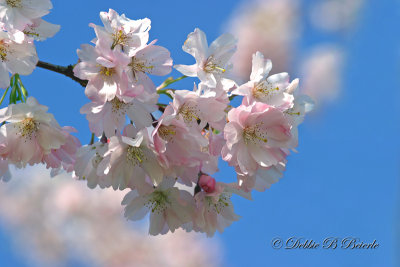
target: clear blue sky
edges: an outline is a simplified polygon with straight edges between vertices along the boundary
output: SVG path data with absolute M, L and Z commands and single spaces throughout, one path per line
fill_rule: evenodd
M 349 58 L 344 68 L 344 83 L 339 101 L 325 108 L 319 119 L 310 119 L 300 127 L 300 138 L 299 153 L 290 156 L 288 168 L 283 179 L 264 193 L 255 193 L 253 203 L 239 198 L 234 199 L 236 210 L 243 218 L 218 236 L 225 248 L 225 261 L 227 266 L 270 266 L 277 267 L 300 266 L 351 267 L 355 266 L 374 267 L 397 266 L 395 254 L 400 251 L 397 242 L 399 229 L 399 153 L 400 149 L 399 90 L 399 71 L 400 35 L 398 29 L 400 10 L 399 1 L 367 1 L 356 30 L 344 43 Z M 39 59 L 53 63 L 65 65 L 77 62 L 76 49 L 83 43 L 88 43 L 94 36 L 93 30 L 87 26 L 91 21 L 100 24 L 98 14 L 111 8 L 132 18 L 149 17 L 152 21 L 150 37 L 169 49 L 176 63 L 190 63 L 192 59 L 180 49 L 187 35 L 197 26 L 205 31 L 210 42 L 221 33 L 221 26 L 228 18 L 239 1 L 226 0 L 180 1 L 124 1 L 87 0 L 83 1 L 53 1 L 54 9 L 47 19 L 62 26 L 61 30 L 55 37 L 37 45 Z M 86 119 L 79 112 L 80 107 L 88 101 L 79 85 L 66 77 L 38 68 L 30 77 L 22 77 L 30 93 L 42 103 L 49 106 L 61 125 L 74 125 L 79 131 L 78 136 L 83 143 L 91 139 Z M 274 250 L 270 244 L 273 237 L 286 239 L 292 236 L 303 237 L 319 242 L 328 237 L 356 237 L 371 243 L 375 238 L 380 245 L 378 249 L 357 251 L 345 250 Z M 9 241 L 5 232 L 0 234 L 0 266 L 25 266 L 7 248 Z M 316 41 L 320 37 L 310 32 L 303 39 L 304 46 Z M 218 177 L 235 178 L 233 171 L 224 167 Z M 179 87 L 192 86 L 192 80 L 183 82 Z M 314 1 L 306 1 L 308 6 Z

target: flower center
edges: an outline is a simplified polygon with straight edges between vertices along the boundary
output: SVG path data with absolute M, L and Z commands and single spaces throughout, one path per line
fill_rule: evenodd
M 113 43 L 111 47 L 111 49 L 113 49 L 118 45 L 126 45 L 129 37 L 130 36 L 126 35 L 122 29 L 120 29 L 113 34 L 112 33 L 113 39 Z
M 258 99 L 267 97 L 268 98 L 272 97 L 273 95 L 278 93 L 280 90 L 280 88 L 269 82 L 264 80 L 259 83 L 255 85 L 252 92 L 254 97 Z
M 189 124 L 193 122 L 193 120 L 197 122 L 200 121 L 199 115 L 200 111 L 197 107 L 196 105 L 190 105 L 186 103 L 179 108 L 178 113 L 179 114 L 181 115 L 183 119 L 186 124 Z
M 245 144 L 247 144 L 250 142 L 254 143 L 255 144 L 260 142 L 267 143 L 268 141 L 266 132 L 262 131 L 260 127 L 263 123 L 262 122 L 251 126 L 246 127 L 243 131 L 243 136 Z
M 101 74 L 107 78 L 110 77 L 114 74 L 115 74 L 115 69 L 113 68 L 102 67 L 100 71 L 100 75 Z
M 218 213 L 218 214 L 222 212 L 225 207 L 229 206 L 229 201 L 231 196 L 228 194 L 226 194 L 222 193 L 219 197 L 218 201 L 216 202 L 213 201 L 212 197 L 207 196 L 205 197 L 206 201 L 208 204 L 208 211 L 213 210 Z
M 0 41 L 0 58 L 2 62 L 3 60 L 3 62 L 7 60 L 8 45 L 6 44 L 2 41 Z
M 158 130 L 158 133 L 161 138 L 166 141 L 171 141 L 176 133 L 176 127 L 172 125 L 169 126 L 161 125 Z
M 6 4 L 10 6 L 15 8 L 15 7 L 19 8 L 22 7 L 21 0 L 6 0 Z
M 22 137 L 32 139 L 32 135 L 36 133 L 36 132 L 39 128 L 40 123 L 35 121 L 33 118 L 27 118 L 20 122 L 19 121 L 18 129 L 19 127 L 19 131 Z
M 145 205 L 147 207 L 154 213 L 155 212 L 160 214 L 166 210 L 169 206 L 171 202 L 169 201 L 168 194 L 165 192 L 160 191 L 156 191 L 154 192 L 153 192 L 151 197 Z
M 140 164 L 147 158 L 140 147 L 128 146 L 127 151 L 126 160 L 131 163 L 135 166 Z
M 126 103 L 118 99 L 118 97 L 114 97 L 110 102 L 112 106 L 112 112 L 115 113 L 126 114 L 126 113 L 128 109 L 132 104 L 133 103 Z
M 208 73 L 212 73 L 221 74 L 225 72 L 226 70 L 220 66 L 220 65 L 217 61 L 216 63 L 213 56 L 210 56 L 207 60 L 204 66 L 204 71 Z
M 132 69 L 133 75 L 136 80 L 139 79 L 136 77 L 138 72 L 146 73 L 151 73 L 151 72 L 154 67 L 153 65 L 147 65 L 145 61 L 137 59 L 136 57 L 132 57 L 131 62 L 128 66 Z

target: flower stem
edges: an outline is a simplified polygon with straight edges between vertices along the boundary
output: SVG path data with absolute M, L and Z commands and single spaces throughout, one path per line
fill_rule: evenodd
M 91 139 L 89 145 L 93 145 L 94 143 L 95 134 L 93 133 L 92 132 Z
M 172 78 L 174 77 L 170 77 L 165 80 L 161 85 L 157 87 L 157 91 L 158 91 L 165 88 L 169 85 L 173 83 L 177 82 L 183 79 L 189 77 L 185 75 L 182 76 L 178 78 L 174 79 Z
M 10 86 L 8 87 L 7 88 L 2 96 L 0 100 L 0 105 L 1 105 L 5 98 L 5 97 L 7 94 L 9 90 Z
M 173 99 L 173 98 L 169 92 L 167 91 L 176 91 L 173 89 L 164 89 L 160 90 L 157 90 L 157 94 L 161 95 L 162 94 L 166 95 L 167 96 L 171 99 Z

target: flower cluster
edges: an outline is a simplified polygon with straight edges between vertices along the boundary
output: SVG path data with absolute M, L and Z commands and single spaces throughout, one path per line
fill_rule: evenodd
M 150 19 L 131 20 L 110 9 L 108 13 L 102 12 L 100 16 L 104 26 L 91 25 L 95 31 L 94 45 L 83 45 L 78 52 L 80 60 L 73 71 L 78 78 L 88 81 L 84 94 L 92 101 L 80 110 L 88 118 L 90 130 L 101 140 L 79 149 L 75 173 L 79 178 L 87 180 L 89 188 L 98 186 L 102 188 L 111 187 L 117 190 L 131 189 L 123 201 L 126 218 L 137 221 L 150 212 L 150 234 L 154 235 L 182 228 L 206 233 L 211 237 L 217 229 L 221 232 L 234 221 L 240 218 L 235 213 L 230 199 L 233 193 L 251 199 L 251 190 L 264 190 L 281 177 L 289 151 L 297 146 L 297 129 L 311 103 L 305 96 L 296 96 L 297 80 L 290 82 L 287 72 L 268 76 L 273 64 L 260 53 L 253 55 L 253 70 L 249 82 L 239 86 L 232 78 L 230 60 L 236 50 L 237 41 L 231 34 L 224 34 L 208 45 L 205 33 L 198 29 L 189 34 L 182 48 L 197 60 L 194 65 L 174 65 L 176 69 L 186 76 L 196 77 L 201 81 L 191 90 L 163 90 L 163 84 L 157 90 L 147 74 L 166 75 L 171 71 L 172 63 L 168 50 L 149 41 Z M 218 172 L 218 160 L 220 156 L 236 169 L 238 182 L 234 183 L 217 182 L 211 175 Z M 160 117 L 155 112 L 159 94 L 165 94 L 171 98 L 171 103 L 159 105 Z M 242 104 L 235 109 L 230 104 L 230 97 L 243 96 Z M 176 80 L 167 79 L 169 85 Z
M 29 97 L 25 103 L 12 104 L 7 107 L 0 110 L 0 122 L 2 125 L 0 128 L 0 158 L 1 156 L 0 172 L 5 180 L 9 178 L 8 165 L 12 164 L 19 168 L 40 163 L 46 164 L 47 168 L 52 168 L 53 174 L 56 174 L 61 168 L 72 173 L 75 162 L 75 156 L 78 149 L 81 145 L 78 139 L 70 134 L 76 130 L 71 127 L 60 127 L 52 114 L 47 113 L 47 107 L 39 104 L 34 97 Z
M 7 88 L 10 84 L 9 73 L 13 74 L 30 75 L 35 68 L 38 61 L 38 57 L 36 51 L 33 41 L 37 39 L 41 41 L 53 36 L 59 31 L 60 26 L 49 23 L 43 20 L 42 17 L 47 14 L 52 7 L 50 0 L 0 0 L 0 78 L 0 88 Z
M 10 105 L 0 110 L 0 179 L 6 181 L 10 179 L 9 164 L 14 165 L 19 168 L 40 163 L 45 164 L 47 168 L 51 168 L 53 176 L 63 169 L 68 172 L 72 172 L 74 168 L 77 149 L 81 146 L 80 141 L 69 133 L 77 131 L 71 127 L 61 127 L 54 118 L 52 114 L 47 113 L 47 107 L 39 104 L 35 98 L 31 97 L 27 98 L 27 93 L 19 78 L 19 74 L 26 75 L 30 74 L 36 66 L 38 59 L 33 40 L 43 40 L 54 35 L 59 30 L 59 26 L 44 21 L 41 17 L 47 14 L 52 7 L 50 0 L 0 0 L 0 88 L 7 88 L 0 102 L 2 103 L 10 85 L 13 89 L 10 94 Z M 16 104 L 16 93 L 21 103 Z M 9 73 L 13 74 L 10 83 Z
M 169 51 L 163 47 L 155 45 L 155 41 L 148 43 L 150 26 L 150 19 L 144 19 L 135 21 L 127 18 L 123 15 L 119 15 L 112 9 L 107 12 L 101 12 L 100 17 L 105 27 L 91 24 L 95 31 L 97 37 L 92 42 L 96 45 L 83 44 L 78 52 L 80 62 L 74 67 L 74 74 L 81 79 L 88 81 L 85 91 L 86 96 L 92 101 L 81 108 L 81 113 L 86 114 L 91 131 L 99 137 L 104 132 L 107 137 L 111 137 L 121 132 L 125 124 L 127 115 L 139 130 L 152 125 L 151 112 L 155 112 L 158 99 L 155 85 L 146 74 L 150 74 L 163 76 L 171 72 L 172 62 Z
M 126 218 L 137 221 L 150 212 L 150 234 L 155 235 L 174 231 L 179 228 L 189 231 L 204 232 L 211 237 L 217 230 L 221 232 L 240 217 L 234 212 L 231 196 L 235 194 L 251 200 L 251 190 L 263 191 L 282 176 L 290 150 L 294 150 L 298 142 L 298 126 L 312 106 L 310 98 L 297 94 L 298 78 L 290 82 L 287 72 L 268 76 L 273 64 L 258 52 L 253 55 L 252 72 L 249 81 L 239 86 L 233 77 L 231 59 L 237 48 L 237 40 L 231 34 L 223 34 L 209 45 L 204 32 L 197 28 L 189 34 L 183 46 L 183 50 L 193 56 L 196 62 L 192 65 L 174 65 L 175 69 L 185 75 L 177 79 L 169 78 L 159 87 L 155 86 L 149 75 L 165 76 L 171 72 L 173 63 L 168 50 L 149 41 L 149 32 L 151 23 L 149 19 L 131 20 L 111 9 L 99 15 L 104 26 L 90 24 L 96 35 L 91 44 L 84 44 L 77 52 L 80 60 L 73 68 L 74 76 L 86 84 L 84 93 L 91 100 L 81 108 L 81 113 L 86 115 L 93 136 L 90 144 L 81 147 L 79 141 L 70 134 L 73 128 L 61 128 L 47 110 L 32 97 L 27 99 L 26 103 L 14 104 L 0 111 L 0 122 L 6 122 L 0 129 L 0 173 L 3 180 L 9 179 L 8 163 L 21 166 L 44 163 L 55 172 L 62 168 L 73 174 L 81 180 L 86 180 L 88 187 L 112 188 L 116 190 L 130 190 L 123 200 Z M 20 12 L 2 19 L 2 23 L 15 23 L 16 27 L 6 28 L 5 34 L 23 30 L 35 19 L 33 15 L 26 17 L 25 28 L 21 28 L 18 18 L 23 14 L 29 14 L 23 9 L 26 2 L 22 1 L 6 1 L 4 5 Z M 237 182 L 227 183 L 216 181 L 213 175 L 218 172 L 218 161 L 221 156 L 237 172 Z M 191 90 L 163 89 L 185 77 L 196 77 L 201 81 Z M 50 7 L 47 0 L 36 0 L 42 16 Z M 172 99 L 169 103 L 158 103 L 160 93 Z M 235 97 L 242 98 L 241 104 L 234 108 L 230 101 Z

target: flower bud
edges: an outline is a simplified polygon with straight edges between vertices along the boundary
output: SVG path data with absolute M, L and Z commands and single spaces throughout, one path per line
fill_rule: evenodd
M 207 193 L 211 193 L 214 192 L 216 183 L 215 179 L 213 177 L 206 175 L 202 175 L 199 180 L 199 184 L 202 189 Z

